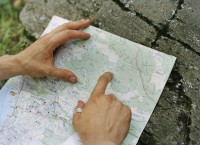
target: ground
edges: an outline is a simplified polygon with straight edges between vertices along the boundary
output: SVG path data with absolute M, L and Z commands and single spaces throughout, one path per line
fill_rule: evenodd
M 51 1 L 45 0 L 29 0 L 21 12 L 20 18 L 27 31 L 33 36 L 38 38 L 46 26 L 53 15 L 57 15 L 72 20 L 76 20 L 85 17 L 93 17 L 94 20 L 93 25 L 100 28 L 128 39 L 177 57 L 176 63 L 169 79 L 151 118 L 148 123 L 137 145 L 196 145 L 200 144 L 200 95 L 200 60 L 200 8 L 199 10 L 200 0 L 113 0 L 58 0 L 60 1 L 52 0 Z
M 34 39 L 25 31 L 24 27 L 19 20 L 19 14 L 21 9 L 24 4 L 25 3 L 21 0 L 0 0 L 0 44 L 0 56 L 7 54 L 15 54 L 27 47 L 27 46 L 32 42 L 30 41 Z M 6 81 L 0 81 L 0 90 L 3 85 L 4 85 Z

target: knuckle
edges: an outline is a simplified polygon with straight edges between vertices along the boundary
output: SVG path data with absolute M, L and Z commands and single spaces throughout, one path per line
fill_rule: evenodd
M 69 31 L 71 30 L 67 31 L 67 35 L 68 39 L 72 39 L 74 35 L 74 31 Z
M 66 73 L 56 72 L 58 73 L 58 77 L 62 79 L 63 80 L 64 80 L 68 81 L 69 79 L 69 75 L 65 74 Z
M 106 99 L 110 102 L 114 101 L 113 100 L 113 96 L 109 94 L 109 95 L 106 96 Z
M 51 32 L 43 36 L 43 39 L 47 40 L 45 41 L 49 41 L 49 39 L 50 39 L 54 36 Z
M 46 68 L 42 70 L 42 75 L 45 76 L 49 76 L 50 75 L 50 71 L 49 68 Z
M 122 107 L 123 105 L 124 104 L 120 101 L 117 101 L 116 104 L 118 107 Z
M 52 42 L 48 40 L 51 40 L 53 36 L 52 33 L 47 33 L 49 34 L 46 34 L 37 40 L 39 42 L 40 42 L 41 45 L 45 46 L 49 43 L 47 42 Z
M 59 45 L 59 44 L 56 38 L 52 36 L 50 40 L 53 47 L 58 47 Z
M 67 76 L 60 74 L 60 78 L 63 80 L 68 80 Z
M 85 34 L 84 32 L 79 32 L 79 34 L 78 34 L 80 38 L 84 38 Z

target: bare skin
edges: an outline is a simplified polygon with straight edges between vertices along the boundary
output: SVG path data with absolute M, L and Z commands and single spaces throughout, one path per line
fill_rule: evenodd
M 50 76 L 62 79 L 63 80 L 68 81 L 72 83 L 76 83 L 77 81 L 77 77 L 74 73 L 69 70 L 64 69 L 56 68 L 53 63 L 54 61 L 53 56 L 53 52 L 57 47 L 66 42 L 73 39 L 88 39 L 90 38 L 90 34 L 78 30 L 88 27 L 90 24 L 90 20 L 88 19 L 82 19 L 82 20 L 74 22 L 67 23 L 60 26 L 51 32 L 45 35 L 39 39 L 34 43 L 23 51 L 18 54 L 13 56 L 8 55 L 1 57 L 0 58 L 0 80 L 5 79 L 19 75 L 28 75 L 33 77 L 37 77 Z
M 116 97 L 112 95 L 105 95 L 105 91 L 108 83 L 112 80 L 112 73 L 106 73 L 101 76 L 90 97 L 89 101 L 85 104 L 81 101 L 79 101 L 77 107 L 80 107 L 84 109 L 82 113 L 75 113 L 73 120 L 74 128 L 76 129 L 80 136 L 84 145 L 120 145 L 123 141 L 127 134 L 130 124 L 131 116 L 131 112 L 129 107 L 118 101 Z M 85 28 L 90 25 L 90 19 L 73 22 L 67 23 L 60 26 L 48 34 L 47 34 L 39 39 L 34 43 L 23 51 L 16 55 L 8 55 L 0 57 L 0 80 L 6 79 L 12 77 L 19 75 L 28 75 L 34 77 L 52 76 L 73 83 L 77 83 L 77 77 L 74 73 L 69 70 L 57 68 L 54 65 L 53 51 L 60 45 L 70 40 L 75 39 L 89 39 L 90 35 L 86 33 L 79 30 Z
M 130 108 L 122 103 L 123 102 L 118 101 L 116 97 L 110 94 L 111 95 L 105 95 L 105 91 L 108 84 L 112 79 L 112 74 L 108 72 L 101 75 L 90 97 L 89 101 L 85 104 L 81 101 L 78 101 L 77 109 L 78 108 L 83 108 L 83 112 L 81 113 L 76 113 L 74 114 L 73 123 L 75 129 L 78 133 L 84 145 L 121 145 L 121 144 L 127 135 L 130 126 L 131 116 L 131 112 Z

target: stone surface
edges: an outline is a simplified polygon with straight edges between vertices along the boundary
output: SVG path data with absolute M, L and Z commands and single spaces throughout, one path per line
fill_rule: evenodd
M 109 2 L 104 2 L 102 6 L 97 13 L 94 18 L 94 24 L 98 26 L 100 28 L 120 36 L 128 39 L 145 45 L 150 46 L 152 41 L 156 38 L 156 33 L 155 29 L 151 26 L 150 26 L 144 21 L 137 16 L 136 17 L 136 13 L 129 11 L 124 11 L 123 8 L 119 7 L 116 2 L 111 1 L 107 1 Z M 138 37 L 138 36 L 142 36 L 143 37 Z
M 90 16 L 91 16 L 96 13 L 101 6 L 102 4 L 102 0 L 96 0 L 98 1 L 93 0 L 91 3 L 91 0 L 75 0 L 77 1 L 71 0 L 57 0 L 59 1 L 53 0 L 29 0 L 28 2 L 23 9 L 20 15 L 20 18 L 22 22 L 26 28 L 29 33 L 31 33 L 34 37 L 38 38 L 46 27 L 49 21 L 53 15 L 61 16 L 70 20 L 76 20 Z
M 173 20 L 170 25 L 169 32 L 172 36 L 188 45 L 188 47 L 189 47 L 195 51 L 200 55 L 200 12 L 199 8 L 200 6 L 200 2 L 199 0 L 195 0 L 189 1 L 185 1 L 185 3 L 181 5 L 181 9 L 179 11 L 177 15 L 177 19 Z
M 119 0 L 124 6 L 126 8 L 134 12 L 134 11 L 140 14 L 148 19 L 153 23 L 159 27 L 168 22 L 174 14 L 177 6 L 178 4 L 178 0 L 150 0 L 152 1 L 146 0 Z
M 186 145 L 191 144 L 195 145 L 200 144 L 199 133 L 199 126 L 200 122 L 198 108 L 199 100 L 200 84 L 199 79 L 200 75 L 199 71 L 200 67 L 200 62 L 196 60 L 199 60 L 199 56 L 188 49 L 178 42 L 170 39 L 166 37 L 161 37 L 157 42 L 158 45 L 155 49 L 163 52 L 177 57 L 176 64 L 172 72 L 160 99 L 151 118 L 144 131 L 139 144 L 159 144 L 166 145 L 170 144 L 175 145 Z
M 57 0 L 29 0 L 21 13 L 20 18 L 27 30 L 35 37 L 39 37 L 46 26 L 52 15 L 56 15 L 73 20 L 79 19 L 83 17 L 93 16 L 94 20 L 93 26 L 94 25 L 100 28 L 136 42 L 141 43 L 154 49 L 173 55 L 177 57 L 177 61 L 164 90 L 151 118 L 148 123 L 139 140 L 138 145 L 200 145 L 200 60 L 200 10 L 199 8 L 200 4 L 200 0 L 153 0 L 149 1 L 145 0 L 64 0 L 55 1 Z

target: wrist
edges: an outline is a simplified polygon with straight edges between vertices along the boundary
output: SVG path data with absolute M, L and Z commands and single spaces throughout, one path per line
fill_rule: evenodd
M 94 141 L 89 141 L 84 143 L 83 145 L 118 145 L 115 143 L 110 141 L 102 140 L 95 140 L 97 141 L 92 140 Z
M 19 75 L 22 75 L 22 71 L 23 71 L 21 66 L 16 56 L 17 55 L 6 55 L 1 57 L 0 58 L 0 79 L 5 79 Z
M 23 59 L 22 61 L 23 56 L 22 58 L 19 54 L 14 55 L 12 57 L 13 62 L 14 60 L 13 64 L 19 69 L 16 69 L 16 74 L 19 75 L 26 75 L 25 71 L 25 67 L 23 65 Z

